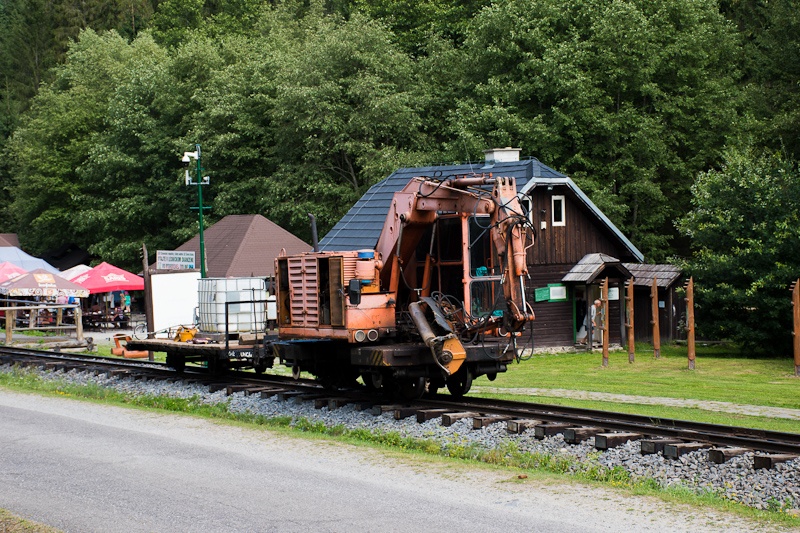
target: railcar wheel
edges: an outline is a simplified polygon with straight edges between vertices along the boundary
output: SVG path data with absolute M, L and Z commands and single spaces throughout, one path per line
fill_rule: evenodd
M 381 390 L 384 386 L 385 381 L 382 373 L 378 372 L 374 372 L 369 375 L 369 379 L 371 383 L 371 387 L 376 390 Z
M 471 387 L 473 378 L 471 371 L 466 366 L 462 366 L 457 372 L 449 377 L 446 382 L 447 388 L 451 395 L 458 398 L 463 396 L 468 393 Z
M 254 372 L 258 374 L 262 374 L 266 371 L 267 367 L 267 363 L 259 363 L 254 365 Z
M 375 391 L 380 390 L 383 385 L 383 380 L 382 375 L 378 373 L 369 372 L 365 372 L 361 374 L 362 380 L 366 388 L 370 391 Z
M 210 356 L 206 362 L 209 373 L 214 374 L 220 374 L 228 369 L 227 361 L 223 361 L 223 360 L 219 358 L 214 356 Z
M 296 380 L 300 379 L 301 370 L 299 365 L 297 364 L 296 364 L 292 366 L 292 377 Z
M 427 390 L 425 396 L 429 398 L 435 398 L 437 394 L 439 389 L 445 386 L 445 381 L 441 378 L 431 378 L 428 383 Z
M 415 400 L 421 398 L 426 390 L 426 381 L 424 377 L 417 378 L 407 378 L 397 379 L 396 386 L 399 396 L 406 400 Z
M 173 368 L 176 372 L 181 373 L 185 370 L 185 359 L 177 354 L 169 352 L 166 356 L 166 363 L 169 367 Z

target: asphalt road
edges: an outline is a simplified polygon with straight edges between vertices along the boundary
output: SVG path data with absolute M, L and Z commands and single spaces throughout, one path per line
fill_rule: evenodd
M 404 532 L 455 531 L 462 533 L 525 531 L 732 531 L 749 526 L 726 518 L 664 508 L 665 503 L 654 500 L 628 500 L 613 492 L 577 485 L 557 486 L 532 479 L 517 481 L 513 473 L 477 469 L 405 456 L 391 456 L 375 450 L 322 441 L 291 438 L 261 431 L 216 424 L 205 420 L 98 405 L 65 399 L 18 394 L 0 390 L 0 508 L 69 532 L 222 532 L 226 531 L 291 532 Z

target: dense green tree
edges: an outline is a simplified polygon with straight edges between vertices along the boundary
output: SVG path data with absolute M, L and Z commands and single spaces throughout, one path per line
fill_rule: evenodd
M 171 57 L 145 33 L 130 45 L 129 56 L 125 64 L 126 74 L 106 104 L 106 115 L 103 127 L 92 136 L 87 159 L 78 169 L 83 202 L 75 227 L 82 232 L 94 232 L 89 251 L 117 264 L 135 265 L 143 241 L 153 250 L 171 248 L 197 232 L 196 213 L 189 210 L 196 202 L 191 195 L 196 189 L 185 186 L 179 173 L 183 165 L 180 161 L 181 152 L 192 150 L 192 145 L 182 142 L 195 107 L 191 96 L 209 77 L 207 72 L 221 62 L 216 50 L 201 43 L 191 46 L 187 53 Z
M 320 5 L 307 9 L 299 19 L 293 9 L 277 9 L 263 16 L 258 25 L 260 36 L 249 44 L 237 43 L 236 50 L 246 50 L 248 55 L 215 74 L 215 80 L 202 95 L 198 95 L 205 108 L 195 129 L 200 137 L 209 140 L 218 185 L 214 209 L 217 216 L 238 212 L 259 212 L 305 237 L 309 236 L 307 212 L 316 213 L 322 234 L 331 227 L 370 185 L 385 177 L 398 166 L 428 159 L 422 155 L 427 146 L 417 106 L 420 98 L 412 61 L 398 50 L 383 26 L 355 14 L 348 20 L 326 14 Z
M 736 127 L 738 106 L 736 86 L 735 37 L 732 26 L 719 14 L 715 1 L 652 2 L 648 0 L 499 0 L 477 15 L 463 52 L 471 73 L 463 83 L 474 88 L 472 94 L 460 100 L 451 115 L 451 154 L 476 157 L 485 147 L 514 145 L 573 176 L 595 201 L 650 259 L 660 260 L 672 252 L 668 241 L 676 232 L 671 222 L 684 211 L 694 173 L 719 163 L 721 149 Z
M 262 0 L 162 0 L 152 19 L 151 25 L 154 36 L 159 43 L 171 47 L 187 42 L 200 35 L 223 38 L 235 33 L 249 31 L 257 21 L 260 13 L 267 7 Z
M 5 0 L 0 3 L 0 155 L 4 152 L 7 141 L 41 84 L 52 80 L 53 68 L 64 59 L 70 41 L 76 39 L 82 29 L 91 28 L 98 30 L 117 29 L 122 34 L 131 38 L 147 23 L 153 11 L 155 0 L 123 0 L 116 2 L 108 2 L 104 0 Z M 6 157 L 0 157 L 0 226 L 6 231 L 15 231 L 14 218 L 7 208 L 12 204 L 8 193 L 12 187 L 12 173 Z
M 33 105 L 10 141 L 10 153 L 13 163 L 12 170 L 15 177 L 14 200 L 11 204 L 21 241 L 32 250 L 40 252 L 52 246 L 67 242 L 90 243 L 94 236 L 91 231 L 78 233 L 75 226 L 82 210 L 81 191 L 77 170 L 87 159 L 93 135 L 102 129 L 105 122 L 108 101 L 125 74 L 125 61 L 130 51 L 128 44 L 114 32 L 101 36 L 90 30 L 82 35 L 69 52 L 67 63 L 56 70 L 54 81 L 42 88 Z
M 369 186 L 400 166 L 478 158 L 485 147 L 515 145 L 572 176 L 653 261 L 677 251 L 673 221 L 686 211 L 695 174 L 719 166 L 726 141 L 745 139 L 793 153 L 791 131 L 797 124 L 793 90 L 796 15 L 791 0 L 763 3 L 728 0 L 724 12 L 738 24 L 746 48 L 739 48 L 734 25 L 725 20 L 712 0 L 661 2 L 638 0 L 513 0 L 416 3 L 350 0 L 289 0 L 266 3 L 259 0 L 127 0 L 111 4 L 96 0 L 6 1 L 0 7 L 0 82 L 0 139 L 16 129 L 6 157 L 0 158 L 0 199 L 6 208 L 3 230 L 19 232 L 24 244 L 37 252 L 69 239 L 121 264 L 135 262 L 142 239 L 153 249 L 175 246 L 196 232 L 195 189 L 183 185 L 180 154 L 200 142 L 212 184 L 204 190 L 211 221 L 231 213 L 261 213 L 308 238 L 307 212 L 315 212 L 323 234 Z M 744 99 L 736 84 L 741 66 L 748 88 L 769 87 L 765 99 Z M 114 33 L 84 31 L 63 57 L 68 40 L 85 27 L 116 28 Z M 32 60 L 40 51 L 48 57 L 41 65 Z M 27 112 L 26 101 L 43 86 Z M 148 23 L 153 32 L 137 34 Z
M 80 31 L 90 28 L 96 31 L 115 30 L 122 35 L 132 39 L 148 22 L 153 12 L 155 0 L 121 0 L 113 3 L 102 0 L 4 0 L 0 5 L 0 81 L 2 85 L 0 116 L 0 122 L 7 128 L 27 106 L 27 102 L 37 91 L 41 83 L 47 80 L 47 71 L 58 64 L 64 57 L 70 42 L 78 37 Z
M 729 0 L 722 3 L 723 12 L 737 24 L 743 44 L 741 56 L 744 87 L 747 95 L 746 105 L 752 122 L 749 128 L 743 132 L 743 137 L 751 136 L 756 143 L 774 150 L 784 150 L 787 155 L 796 159 L 800 157 L 800 87 L 797 82 L 800 77 L 800 3 L 796 0 L 771 0 L 767 2 L 748 0 Z
M 398 167 L 419 160 L 425 149 L 425 137 L 422 133 L 413 64 L 392 42 L 384 27 L 357 15 L 345 22 L 329 16 L 320 16 L 311 21 L 313 29 L 303 42 L 287 49 L 287 54 L 277 66 L 276 78 L 281 81 L 276 90 L 271 116 L 278 168 L 268 184 L 272 197 L 280 200 L 273 209 L 291 217 L 294 227 L 306 218 L 306 212 L 316 210 L 323 231 L 335 223 L 369 186 L 386 176 Z
M 352 0 L 347 5 L 348 13 L 358 12 L 380 21 L 391 29 L 393 35 L 406 52 L 414 56 L 426 55 L 431 36 L 439 36 L 456 45 L 463 43 L 472 17 L 483 8 L 491 4 L 489 0 Z
M 680 227 L 692 240 L 695 250 L 689 264 L 689 271 L 696 279 L 697 325 L 699 334 L 713 338 L 733 339 L 748 349 L 789 353 L 791 344 L 792 313 L 789 284 L 798 278 L 800 270 L 800 173 L 796 164 L 780 154 L 757 155 L 751 151 L 731 151 L 727 152 L 724 167 L 701 174 L 693 187 L 692 211 L 680 222 Z
M 318 6 L 307 7 L 299 18 L 294 5 L 267 11 L 261 17 L 253 36 L 235 32 L 222 41 L 199 32 L 186 42 L 173 47 L 161 47 L 145 32 L 129 44 L 115 32 L 99 35 L 88 29 L 71 48 L 64 65 L 56 69 L 54 82 L 45 86 L 13 138 L 11 154 L 16 177 L 13 208 L 23 242 L 37 252 L 69 240 L 114 263 L 135 267 L 143 240 L 151 250 L 173 247 L 197 232 L 195 188 L 184 186 L 180 155 L 200 142 L 212 185 L 204 190 L 205 201 L 213 206 L 208 222 L 230 213 L 259 212 L 301 235 L 308 236 L 307 212 L 315 212 L 324 233 L 369 186 L 401 165 L 424 160 L 425 138 L 416 104 L 421 100 L 412 62 L 387 35 L 385 27 L 355 14 L 349 21 L 326 13 Z

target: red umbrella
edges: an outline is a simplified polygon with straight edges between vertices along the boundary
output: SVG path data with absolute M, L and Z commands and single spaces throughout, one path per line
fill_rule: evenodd
M 104 262 L 72 280 L 74 282 L 88 289 L 90 293 L 101 293 L 125 290 L 144 290 L 144 282 L 143 278 L 105 262 Z
M 0 282 L 6 281 L 19 276 L 27 273 L 28 271 L 10 262 L 7 261 L 0 263 Z

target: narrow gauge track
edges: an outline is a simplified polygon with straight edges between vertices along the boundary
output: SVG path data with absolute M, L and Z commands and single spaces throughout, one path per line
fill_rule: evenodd
M 246 394 L 260 394 L 264 397 L 277 395 L 282 399 L 296 398 L 313 401 L 316 407 L 333 409 L 348 404 L 356 404 L 358 409 L 369 409 L 376 415 L 391 411 L 397 419 L 415 416 L 420 423 L 439 416 L 445 425 L 461 418 L 473 418 L 474 428 L 479 429 L 493 423 L 506 423 L 510 432 L 519 432 L 533 428 L 538 439 L 561 432 L 569 443 L 576 443 L 595 436 L 597 448 L 609 447 L 628 440 L 642 440 L 643 453 L 661 452 L 674 457 L 699 449 L 718 447 L 710 457 L 718 463 L 747 450 L 767 454 L 759 467 L 768 467 L 800 454 L 800 434 L 668 419 L 569 407 L 477 398 L 454 399 L 441 395 L 411 403 L 396 404 L 386 397 L 366 394 L 363 389 L 328 391 L 312 380 L 296 380 L 287 376 L 259 375 L 243 372 L 233 372 L 223 375 L 210 374 L 205 368 L 187 367 L 181 375 L 162 363 L 106 358 L 87 355 L 8 347 L 0 347 L 0 363 L 16 363 L 54 369 L 85 369 L 105 372 L 111 375 L 156 379 L 179 379 L 208 386 L 210 391 L 226 390 L 229 395 L 240 391 Z

